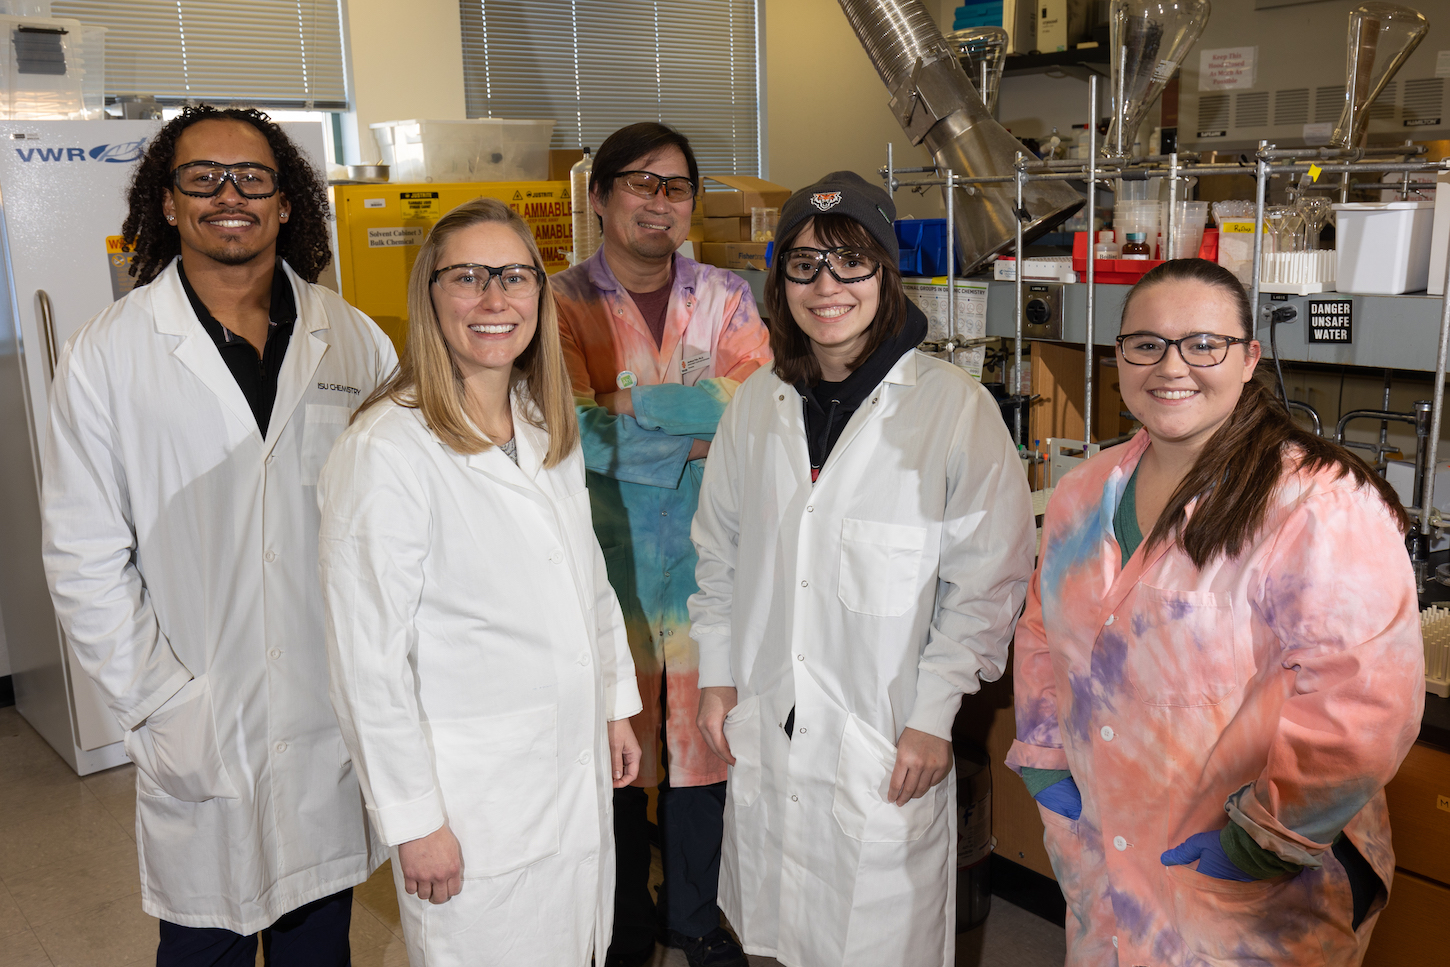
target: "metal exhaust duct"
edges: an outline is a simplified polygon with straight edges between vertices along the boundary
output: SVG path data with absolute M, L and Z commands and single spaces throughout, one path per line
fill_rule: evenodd
M 937 165 L 965 176 L 1013 176 L 1016 152 L 1033 157 L 1030 151 L 993 119 L 931 15 L 918 0 L 839 0 L 842 9 L 890 94 L 890 107 L 913 144 L 925 144 Z M 958 265 L 962 274 L 971 274 L 1014 243 L 1016 232 L 1015 185 L 1009 182 L 976 185 L 974 193 L 958 187 L 954 207 Z M 1028 181 L 1024 186 L 1024 206 L 1029 216 L 1023 227 L 1024 242 L 1033 240 L 1068 218 L 1084 204 L 1083 196 L 1062 181 Z

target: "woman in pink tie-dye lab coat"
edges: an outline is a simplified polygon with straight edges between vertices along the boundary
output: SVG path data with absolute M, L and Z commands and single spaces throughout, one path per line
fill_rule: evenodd
M 1099 454 L 1061 480 L 1047 508 L 1039 561 L 1015 640 L 1016 741 L 1007 759 L 1037 797 L 1054 870 L 1068 902 L 1068 965 L 1356 965 L 1388 895 L 1394 864 L 1383 788 L 1416 738 L 1423 705 L 1423 658 L 1414 583 L 1403 540 L 1407 520 L 1391 489 L 1348 452 L 1294 426 L 1268 388 L 1252 378 L 1260 352 L 1243 288 L 1228 272 L 1200 259 L 1169 262 L 1146 275 L 1128 298 L 1118 345 L 1119 380 L 1125 401 L 1145 428 L 1128 443 Z

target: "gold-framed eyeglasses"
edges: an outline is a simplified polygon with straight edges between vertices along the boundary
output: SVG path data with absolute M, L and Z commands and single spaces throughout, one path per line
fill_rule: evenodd
M 619 173 L 617 177 L 630 192 L 641 197 L 652 198 L 663 190 L 666 199 L 673 203 L 680 203 L 690 200 L 695 196 L 697 188 L 694 182 L 686 176 L 663 176 L 644 170 L 632 170 Z
M 1211 333 L 1196 333 L 1172 340 L 1152 332 L 1137 332 L 1120 335 L 1116 341 L 1123 360 L 1129 364 L 1141 366 L 1155 365 L 1164 359 L 1169 347 L 1177 347 L 1179 354 L 1187 365 L 1199 368 L 1208 368 L 1224 363 L 1231 345 L 1251 343 L 1250 339 Z
M 279 189 L 279 176 L 276 170 L 258 163 L 223 164 L 207 160 L 199 160 L 180 165 L 173 170 L 173 183 L 183 194 L 194 197 L 213 197 L 221 192 L 226 182 L 230 181 L 240 195 L 251 200 L 274 196 Z
M 433 272 L 430 281 L 439 285 L 446 293 L 459 298 L 481 298 L 491 282 L 497 277 L 504 295 L 513 298 L 525 298 L 538 294 L 542 283 L 542 273 L 533 265 L 514 264 L 498 267 L 472 263 L 461 263 L 440 268 Z

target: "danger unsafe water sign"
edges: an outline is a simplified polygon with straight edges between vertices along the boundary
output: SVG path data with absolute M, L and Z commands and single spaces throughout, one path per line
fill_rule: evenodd
M 1308 343 L 1325 343 L 1352 344 L 1353 339 L 1352 318 L 1353 300 L 1310 300 L 1308 304 Z

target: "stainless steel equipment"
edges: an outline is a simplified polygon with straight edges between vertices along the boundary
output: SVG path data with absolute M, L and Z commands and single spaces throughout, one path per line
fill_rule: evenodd
M 1105 156 L 1122 158 L 1131 155 L 1135 137 L 1147 110 L 1160 94 L 1206 26 L 1210 12 L 1210 0 L 1113 0 L 1110 10 L 1110 94 L 1113 115 L 1103 147 Z
M 1026 148 L 993 119 L 928 10 L 917 0 L 839 0 L 842 9 L 890 93 L 890 106 L 913 144 L 925 145 L 940 170 L 950 170 L 966 178 L 994 177 L 1002 180 L 943 189 L 955 198 L 953 222 L 957 241 L 956 262 L 962 274 L 969 274 L 1013 244 L 1020 216 L 1024 240 L 1030 241 L 1053 228 L 1083 206 L 1082 195 L 1061 181 L 1034 181 L 1026 186 L 1021 207 L 1013 201 L 1014 158 Z
M 1008 32 L 1001 27 L 993 26 L 982 26 L 955 31 L 946 38 L 957 53 L 969 78 L 976 87 L 989 114 L 995 116 L 1000 83 L 1008 44 Z
M 1347 148 L 1363 146 L 1370 107 L 1428 32 L 1429 23 L 1422 14 L 1410 8 L 1377 1 L 1360 5 L 1348 15 L 1348 29 L 1345 104 L 1338 124 L 1331 138 L 1332 144 Z

